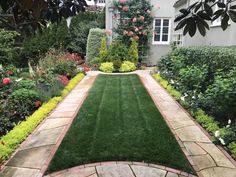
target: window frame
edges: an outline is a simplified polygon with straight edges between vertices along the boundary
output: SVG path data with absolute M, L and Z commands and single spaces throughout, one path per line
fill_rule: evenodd
M 157 45 L 169 45 L 171 40 L 171 18 L 167 17 L 166 18 L 164 17 L 156 17 L 155 19 L 154 17 L 153 28 L 154 30 L 153 35 L 152 44 Z M 163 41 L 162 39 L 163 33 L 163 29 L 164 25 L 163 27 L 164 20 L 168 20 L 169 21 L 168 28 L 168 39 L 167 41 Z M 156 24 L 156 20 L 159 20 L 157 19 L 161 20 L 161 24 L 160 28 L 161 26 L 160 33 L 160 41 L 155 41 L 155 32 Z

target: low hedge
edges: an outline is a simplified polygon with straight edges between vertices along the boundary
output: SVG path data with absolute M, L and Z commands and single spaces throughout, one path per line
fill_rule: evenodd
M 185 106 L 189 104 L 181 98 L 183 98 L 183 95 L 172 86 L 171 85 L 169 82 L 161 77 L 160 74 L 154 74 L 153 77 L 159 82 L 162 87 L 166 89 L 169 93 L 171 95 L 184 107 L 188 109 L 188 110 L 191 114 L 196 120 L 199 123 L 211 134 L 215 136 L 215 134 L 218 130 L 223 137 L 226 132 L 228 127 L 227 126 L 222 128 L 220 127 L 218 122 L 214 120 L 214 118 L 206 114 L 203 110 L 199 109 L 194 109 L 196 110 L 189 109 Z M 232 157 L 236 158 L 236 141 L 235 143 L 234 141 L 227 145 L 226 144 L 226 148 L 232 155 Z M 216 141 L 218 140 L 213 140 Z
M 14 152 L 19 145 L 19 144 L 23 142 L 32 131 L 39 125 L 41 121 L 45 119 L 50 112 L 58 105 L 58 103 L 62 101 L 64 97 L 68 95 L 71 90 L 76 86 L 78 82 L 82 80 L 84 76 L 84 74 L 80 73 L 72 79 L 71 79 L 69 83 L 62 92 L 61 96 L 53 98 L 46 103 L 45 103 L 36 111 L 24 121 L 14 127 L 14 129 L 12 130 L 7 134 L 0 139 L 0 162 L 4 160 L 8 159 L 12 152 Z

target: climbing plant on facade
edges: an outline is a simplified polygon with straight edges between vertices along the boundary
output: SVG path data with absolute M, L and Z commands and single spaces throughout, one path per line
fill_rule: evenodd
M 114 31 L 118 34 L 118 40 L 120 40 L 127 45 L 130 45 L 133 38 L 136 42 L 137 41 L 139 53 L 139 61 L 140 61 L 147 55 L 149 47 L 148 43 L 149 39 L 152 35 L 152 28 L 153 18 L 151 14 L 152 8 L 152 6 L 149 1 L 145 0 L 119 0 L 118 2 L 114 2 L 114 8 L 116 13 L 115 13 L 113 18 L 117 19 L 117 26 Z

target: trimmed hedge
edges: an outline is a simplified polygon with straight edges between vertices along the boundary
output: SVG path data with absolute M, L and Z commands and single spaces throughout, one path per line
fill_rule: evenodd
M 84 76 L 84 74 L 80 73 L 72 79 L 62 92 L 61 96 L 59 97 L 55 97 L 50 100 L 46 103 L 45 103 L 36 111 L 24 121 L 14 127 L 14 129 L 12 130 L 7 134 L 0 139 L 0 162 L 4 160 L 8 159 L 12 152 L 14 152 L 21 142 L 23 142 L 32 131 L 39 125 L 42 120 L 46 118 L 49 113 L 57 106 L 59 102 L 61 102 L 66 95 L 76 86 L 78 82 L 82 80 Z
M 96 60 L 96 59 L 99 55 L 100 48 L 101 46 L 101 42 L 102 40 L 105 36 L 105 31 L 102 29 L 96 28 L 92 28 L 89 33 L 87 43 L 86 59 L 86 63 L 87 61 L 88 63 Z

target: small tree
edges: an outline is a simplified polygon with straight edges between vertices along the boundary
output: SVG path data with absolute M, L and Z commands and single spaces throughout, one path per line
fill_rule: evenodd
M 108 53 L 107 44 L 106 37 L 104 37 L 103 39 L 102 37 L 101 44 L 101 48 L 100 48 L 98 60 L 100 63 L 108 61 Z
M 139 57 L 137 45 L 138 45 L 136 41 L 133 39 L 132 39 L 130 47 L 128 51 L 128 60 L 133 62 L 136 63 L 138 62 Z

